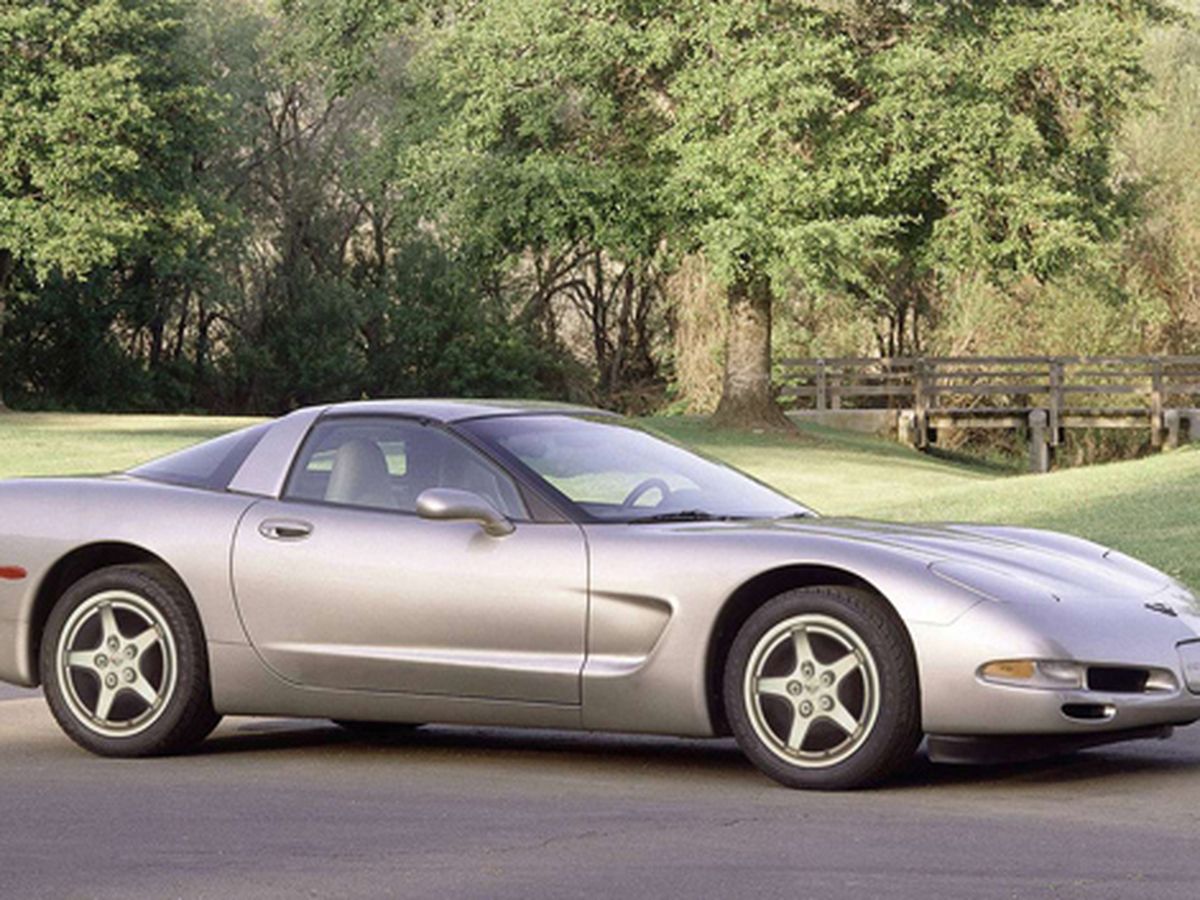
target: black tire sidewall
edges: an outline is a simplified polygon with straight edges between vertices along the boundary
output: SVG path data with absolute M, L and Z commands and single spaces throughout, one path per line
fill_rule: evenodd
M 917 673 L 907 632 L 885 601 L 861 591 L 839 587 L 801 588 L 780 594 L 763 605 L 747 619 L 736 636 L 728 654 L 723 681 L 723 695 L 727 717 L 736 740 L 748 759 L 768 776 L 789 787 L 832 790 L 872 786 L 891 775 L 912 758 L 921 737 Z M 837 620 L 855 631 L 872 654 L 879 674 L 880 706 L 874 726 L 863 745 L 848 758 L 825 768 L 805 768 L 787 763 L 763 744 L 751 725 L 743 696 L 743 682 L 752 651 L 762 637 L 779 622 L 804 614 L 821 614 Z
M 83 748 L 103 756 L 148 756 L 177 752 L 200 740 L 215 727 L 217 718 L 212 706 L 206 646 L 199 620 L 188 592 L 169 571 L 153 566 L 115 566 L 93 572 L 72 585 L 61 597 L 50 614 L 43 635 L 39 657 L 40 672 L 46 698 L 55 719 L 66 734 Z M 106 591 L 123 591 L 136 595 L 156 607 L 172 634 L 176 651 L 176 687 L 161 716 L 146 730 L 133 736 L 116 738 L 98 734 L 80 721 L 67 705 L 60 682 L 56 653 L 62 631 L 72 613 L 89 598 Z

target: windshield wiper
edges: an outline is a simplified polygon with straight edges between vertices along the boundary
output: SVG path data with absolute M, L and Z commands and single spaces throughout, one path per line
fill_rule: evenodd
M 792 519 L 800 519 L 815 518 L 817 517 L 815 513 L 806 511 L 799 511 L 775 517 L 774 521 L 784 521 Z
M 686 510 L 671 511 L 638 517 L 627 520 L 627 524 L 634 524 L 677 521 L 681 522 L 696 521 L 727 521 L 737 517 L 720 515 L 701 509 L 688 509 Z

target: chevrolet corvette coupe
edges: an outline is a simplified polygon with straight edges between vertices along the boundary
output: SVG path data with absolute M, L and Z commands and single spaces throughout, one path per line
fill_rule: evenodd
M 934 761 L 1012 759 L 1135 738 L 1158 737 L 1200 718 L 1200 604 L 1184 585 L 1120 553 L 1062 533 L 971 525 L 909 526 L 823 516 L 734 469 L 700 457 L 619 417 L 587 408 L 480 401 L 348 402 L 306 409 L 190 448 L 115 476 L 0 482 L 0 680 L 43 688 L 53 714 L 69 738 L 98 755 L 143 756 L 181 751 L 202 741 L 225 714 L 321 717 L 362 732 L 454 723 L 733 737 L 753 764 L 783 785 L 805 788 L 850 788 L 881 781 L 905 765 L 924 737 Z

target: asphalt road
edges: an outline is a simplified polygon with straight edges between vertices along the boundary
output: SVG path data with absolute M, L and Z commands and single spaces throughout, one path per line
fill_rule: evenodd
M 0 701 L 0 897 L 101 897 L 384 896 L 458 898 L 600 897 L 873 898 L 1189 898 L 1200 896 L 1200 725 L 1171 739 L 1093 751 L 1062 761 L 997 768 L 936 768 L 920 757 L 903 779 L 884 790 L 836 795 L 796 793 L 776 787 L 752 770 L 731 743 L 435 727 L 393 741 L 360 741 L 323 722 L 229 719 L 198 753 L 181 759 L 109 761 L 85 755 L 59 734 L 41 700 L 24 695 Z

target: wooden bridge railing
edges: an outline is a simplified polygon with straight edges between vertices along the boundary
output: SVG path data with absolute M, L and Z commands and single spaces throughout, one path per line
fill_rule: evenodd
M 1154 447 L 1186 440 L 1188 426 L 1200 433 L 1200 356 L 993 356 L 886 358 L 859 357 L 784 359 L 778 364 L 780 398 L 787 407 L 820 411 L 845 409 L 888 408 L 901 410 L 902 436 L 921 448 L 936 440 L 938 428 L 1028 428 L 1032 434 L 1031 457 L 1034 470 L 1045 471 L 1053 448 L 1061 444 L 1065 428 L 1148 428 Z

